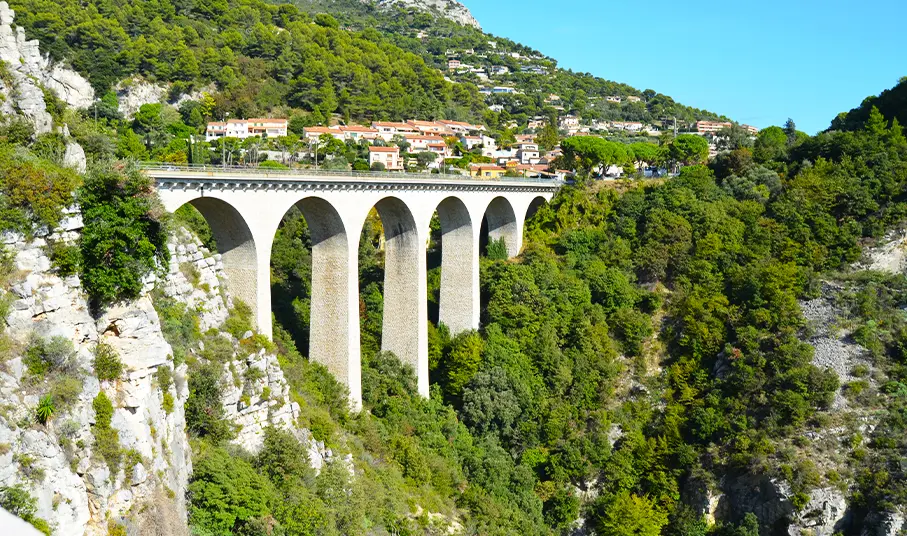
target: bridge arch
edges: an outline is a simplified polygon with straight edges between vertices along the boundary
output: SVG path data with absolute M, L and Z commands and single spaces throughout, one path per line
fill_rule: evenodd
M 340 213 L 334 205 L 321 197 L 305 197 L 293 205 L 302 213 L 310 233 L 311 243 L 311 284 L 308 358 L 323 365 L 337 378 L 346 384 L 354 401 L 361 399 L 361 374 L 358 308 L 358 268 L 355 258 L 355 248 L 351 246 L 350 236 Z
M 460 198 L 452 196 L 441 201 L 436 208 L 441 229 L 441 278 L 439 302 L 439 321 L 447 326 L 453 334 L 478 328 L 479 317 L 478 244 L 478 231 L 468 208 Z
M 487 223 L 489 241 L 495 241 L 503 239 L 510 259 L 519 255 L 522 242 L 520 234 L 521 226 L 518 221 L 514 207 L 508 199 L 502 196 L 498 196 L 491 200 L 485 211 L 485 219 Z
M 382 350 L 392 352 L 403 362 L 412 366 L 417 376 L 419 393 L 428 397 L 428 364 L 427 319 L 426 242 L 427 236 L 420 232 L 413 211 L 404 201 L 397 197 L 384 197 L 374 205 L 382 223 L 385 241 L 384 300 L 382 323 Z
M 191 205 L 203 216 L 210 228 L 223 262 L 227 289 L 230 296 L 243 301 L 251 308 L 255 321 L 259 318 L 258 309 L 260 302 L 258 279 L 259 275 L 258 248 L 253 232 L 246 219 L 232 204 L 215 197 L 197 197 L 180 205 Z M 181 207 L 174 207 L 174 212 Z
M 531 200 L 526 212 L 525 220 L 529 220 L 548 202 L 545 197 L 541 196 L 536 196 Z

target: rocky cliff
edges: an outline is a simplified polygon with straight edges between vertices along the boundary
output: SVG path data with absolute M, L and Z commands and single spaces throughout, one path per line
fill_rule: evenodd
M 172 348 L 165 338 L 152 296 L 173 300 L 196 312 L 200 329 L 212 334 L 227 318 L 232 299 L 223 291 L 224 270 L 219 256 L 208 251 L 188 232 L 180 232 L 170 245 L 173 257 L 170 273 L 160 280 L 148 279 L 143 297 L 92 316 L 77 276 L 62 277 L 52 268 L 48 253 L 48 243 L 73 243 L 79 237 L 80 216 L 73 212 L 58 232 L 30 240 L 11 234 L 3 235 L 3 246 L 13 257 L 6 334 L 11 344 L 0 366 L 0 486 L 24 488 L 37 502 L 37 517 L 47 520 L 56 536 L 107 534 L 109 523 L 125 526 L 130 534 L 186 534 L 186 487 L 193 467 L 183 408 L 188 396 L 185 364 L 175 362 Z M 228 417 L 236 429 L 234 444 L 253 452 L 260 447 L 264 426 L 273 425 L 292 430 L 308 445 L 311 464 L 319 469 L 331 453 L 294 424 L 300 408 L 289 399 L 289 388 L 275 356 L 264 350 L 240 357 L 239 342 L 225 331 L 216 334 L 229 343 L 230 356 L 223 366 L 223 384 L 230 387 L 222 400 Z M 70 348 L 71 365 L 62 373 L 39 377 L 29 359 L 38 342 Z M 120 463 L 111 465 L 109 444 L 101 442 L 96 402 L 102 392 L 114 406 L 109 421 Z M 116 379 L 99 380 L 95 362 L 99 347 L 111 348 L 125 368 Z M 36 417 L 36 409 L 51 391 L 57 401 L 71 399 L 42 424 Z M 61 385 L 62 377 L 69 378 L 66 390 Z
M 447 18 L 465 26 L 470 26 L 480 29 L 482 28 L 466 6 L 455 0 L 375 0 L 379 6 L 394 6 L 419 9 Z
M 0 61 L 4 65 L 0 72 L 0 93 L 4 98 L 0 110 L 5 114 L 20 113 L 30 120 L 38 134 L 50 132 L 52 128 L 52 119 L 46 108 L 43 89 L 51 91 L 72 108 L 84 108 L 90 106 L 94 99 L 94 90 L 87 80 L 77 73 L 51 61 L 48 56 L 40 54 L 38 40 L 26 40 L 23 28 L 13 28 L 15 14 L 5 1 L 0 3 Z

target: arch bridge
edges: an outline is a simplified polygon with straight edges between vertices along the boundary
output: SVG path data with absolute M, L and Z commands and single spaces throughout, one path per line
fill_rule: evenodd
M 524 221 L 553 196 L 560 182 L 546 179 L 513 179 L 485 180 L 443 175 L 374 173 L 284 172 L 268 170 L 146 166 L 144 171 L 154 179 L 164 206 L 170 213 L 189 203 L 206 218 L 222 255 L 229 293 L 250 305 L 259 333 L 272 336 L 270 269 L 271 245 L 283 217 L 294 205 L 302 212 L 312 235 L 312 283 L 309 358 L 326 366 L 350 390 L 351 402 L 357 409 L 361 404 L 360 321 L 358 254 L 361 231 L 371 209 L 376 209 L 382 222 L 385 237 L 385 268 L 382 349 L 393 352 L 416 370 L 419 393 L 428 397 L 428 328 L 426 254 L 432 216 L 437 211 L 441 226 L 442 242 L 439 318 L 454 334 L 480 327 L 479 263 L 482 221 L 487 221 L 488 239 L 504 239 L 510 257 L 517 256 L 522 248 Z

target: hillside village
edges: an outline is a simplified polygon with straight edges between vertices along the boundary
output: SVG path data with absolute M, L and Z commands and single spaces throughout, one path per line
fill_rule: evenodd
M 285 165 L 303 163 L 307 160 L 316 167 L 326 160 L 330 162 L 344 149 L 353 150 L 359 158 L 348 166 L 354 171 L 427 172 L 460 174 L 483 178 L 499 178 L 503 176 L 566 179 L 572 171 L 557 168 L 558 159 L 564 154 L 558 145 L 547 151 L 536 138 L 551 120 L 540 117 L 532 120 L 512 139 L 500 144 L 484 125 L 448 120 L 429 121 L 417 120 L 394 122 L 375 121 L 368 125 L 307 126 L 301 129 L 301 136 L 293 135 L 289 120 L 282 118 L 235 119 L 208 123 L 204 141 L 209 144 L 240 145 L 240 162 L 258 164 L 257 158 L 264 157 Z M 659 136 L 662 132 L 655 127 L 638 122 L 616 121 L 584 125 L 577 116 L 567 115 L 559 118 L 557 125 L 559 135 L 565 138 L 593 134 L 607 137 L 610 133 L 624 133 L 643 138 Z M 723 130 L 736 126 L 730 122 L 698 121 L 694 126 L 694 133 L 708 139 L 710 156 L 716 156 Z M 657 162 L 641 162 L 635 167 L 645 176 L 658 175 Z M 621 177 L 627 172 L 623 167 L 615 165 L 604 170 L 604 176 Z M 270 143 L 274 150 L 248 145 L 252 139 Z M 251 162 L 243 156 L 251 146 L 257 151 L 256 158 Z M 740 125 L 749 136 L 755 136 L 759 130 L 749 125 Z

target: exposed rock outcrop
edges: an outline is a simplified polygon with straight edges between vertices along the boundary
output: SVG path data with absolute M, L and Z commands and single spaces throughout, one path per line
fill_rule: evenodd
M 182 230 L 172 242 L 173 261 L 171 272 L 164 279 L 148 278 L 143 298 L 113 306 L 97 317 L 92 317 L 77 276 L 62 278 L 53 271 L 46 247 L 49 241 L 72 243 L 78 239 L 82 219 L 73 211 L 56 233 L 29 241 L 18 235 L 4 234 L 0 243 L 14 254 L 19 276 L 10 289 L 13 296 L 6 332 L 18 345 L 13 357 L 0 366 L 0 486 L 22 485 L 37 499 L 37 516 L 52 524 L 56 536 L 106 535 L 108 519 L 125 525 L 131 534 L 186 534 L 186 492 L 192 464 L 183 408 L 188 394 L 186 364 L 174 367 L 167 401 L 157 373 L 161 367 L 173 367 L 172 348 L 165 339 L 150 294 L 156 285 L 167 295 L 196 311 L 202 331 L 220 327 L 228 317 L 231 301 L 223 289 L 223 266 L 219 255 L 208 252 L 192 235 Z M 289 387 L 275 356 L 263 350 L 241 358 L 240 345 L 227 333 L 238 352 L 224 368 L 224 386 L 228 386 L 223 401 L 227 416 L 237 427 L 236 444 L 252 451 L 260 449 L 264 428 L 272 424 L 292 431 L 307 444 L 312 465 L 318 470 L 333 454 L 306 431 L 295 428 L 300 409 L 289 397 Z M 34 412 L 48 385 L 36 384 L 23 363 L 22 352 L 33 334 L 45 339 L 63 337 L 74 345 L 82 386 L 76 402 L 43 425 L 34 423 Z M 115 475 L 95 449 L 93 400 L 102 390 L 115 405 L 111 425 L 117 434 L 124 461 Z M 127 370 L 115 381 L 98 381 L 93 372 L 94 349 L 100 341 L 112 347 Z M 235 388 L 231 370 L 250 380 Z
M 163 83 L 153 83 L 138 77 L 124 80 L 118 84 L 116 90 L 118 98 L 118 112 L 128 119 L 133 117 L 144 104 L 166 103 L 178 106 L 188 100 L 200 100 L 206 92 L 211 93 L 216 90 L 213 86 L 195 90 L 191 92 L 182 94 L 171 100 L 170 85 Z
M 162 407 L 163 394 L 154 375 L 160 366 L 169 366 L 170 347 L 161 334 L 158 317 L 148 297 L 115 307 L 97 319 L 92 317 L 76 276 L 62 279 L 52 271 L 43 238 L 28 242 L 8 234 L 3 241 L 15 254 L 16 265 L 23 277 L 11 288 L 15 299 L 7 322 L 9 335 L 23 347 L 34 333 L 42 338 L 62 337 L 73 343 L 83 388 L 72 408 L 42 425 L 33 423 L 32 415 L 45 386 L 27 379 L 21 356 L 6 362 L 0 375 L 0 398 L 7 410 L 0 418 L 0 442 L 8 445 L 0 471 L 0 485 L 24 485 L 38 501 L 38 516 L 50 522 L 58 535 L 107 534 L 107 518 L 116 520 L 142 508 L 159 497 L 173 496 L 157 507 L 172 511 L 175 517 L 185 518 L 185 490 L 192 467 L 182 408 L 188 394 L 184 382 L 185 366 L 174 371 L 173 408 L 168 412 Z M 130 461 L 113 475 L 107 465 L 97 454 L 91 427 L 95 419 L 92 401 L 103 390 L 115 404 L 111 425 L 117 431 L 120 447 Z M 101 340 L 114 349 L 127 370 L 118 380 L 99 382 L 92 372 L 93 350 Z M 47 238 L 70 243 L 76 239 L 80 218 L 71 217 L 64 229 Z M 30 471 L 23 471 L 23 460 L 28 460 Z
M 83 108 L 90 106 L 94 99 L 94 90 L 88 81 L 76 72 L 52 62 L 48 56 L 41 54 L 37 40 L 26 40 L 23 28 L 12 28 L 15 14 L 5 1 L 0 3 L 0 59 L 5 67 L 0 92 L 7 97 L 3 107 L 4 113 L 19 112 L 30 120 L 39 134 L 51 131 L 52 119 L 46 108 L 42 87 L 52 91 L 70 107 Z
M 414 8 L 429 12 L 447 18 L 465 26 L 471 26 L 481 30 L 480 25 L 466 6 L 455 0 L 376 0 L 375 3 L 380 6 L 397 6 L 407 8 Z M 368 2 L 371 0 L 363 0 Z

